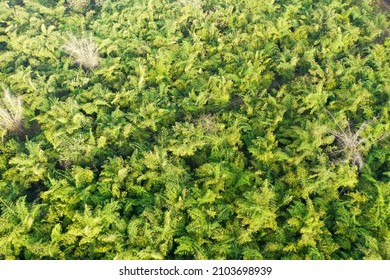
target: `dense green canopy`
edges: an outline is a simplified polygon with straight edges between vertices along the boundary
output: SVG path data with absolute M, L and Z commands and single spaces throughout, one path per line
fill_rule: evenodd
M 97 1 L 81 0 L 1 0 L 0 5 L 0 82 L 3 86 L 0 110 L 0 259 L 390 259 L 390 115 L 390 15 L 380 8 L 379 1 L 363 0 L 116 0 Z

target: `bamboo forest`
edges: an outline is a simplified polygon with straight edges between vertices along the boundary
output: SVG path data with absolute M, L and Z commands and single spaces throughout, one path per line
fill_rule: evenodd
M 390 259 L 390 1 L 384 0 L 10 0 L 0 0 L 0 259 L 9 260 L 343 260 Z

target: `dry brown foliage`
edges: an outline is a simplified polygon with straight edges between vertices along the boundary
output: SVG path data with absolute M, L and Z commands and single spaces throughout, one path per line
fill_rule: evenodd
M 22 103 L 20 95 L 16 97 L 11 95 L 10 91 L 7 89 L 4 90 L 4 95 L 2 99 L 0 110 L 0 127 L 7 131 L 16 133 L 20 133 L 23 131 L 22 120 Z
M 82 38 L 78 38 L 74 35 L 70 34 L 68 39 L 63 48 L 68 54 L 74 58 L 76 62 L 84 68 L 90 70 L 95 68 L 99 65 L 100 61 L 99 52 L 98 54 L 99 48 L 93 41 L 92 37 L 86 38 L 84 35 Z

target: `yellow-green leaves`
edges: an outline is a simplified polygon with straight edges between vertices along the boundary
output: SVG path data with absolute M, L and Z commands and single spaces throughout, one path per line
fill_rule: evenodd
M 0 259 L 286 259 L 390 259 L 389 198 L 389 134 L 390 50 L 387 16 L 374 10 L 374 1 L 330 0 L 326 1 L 190 0 L 167 1 L 163 0 L 77 0 L 43 1 L 26 0 L 22 1 L 0 1 L 0 81 L 9 89 L 0 100 L 0 128 L 5 133 L 0 145 Z

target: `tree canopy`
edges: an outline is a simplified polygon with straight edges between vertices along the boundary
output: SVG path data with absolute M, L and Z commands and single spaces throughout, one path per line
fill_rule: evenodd
M 0 102 L 0 259 L 390 259 L 390 70 L 389 14 L 375 0 L 266 0 L 102 0 L 98 1 L 10 0 L 0 2 L 0 78 L 4 98 Z

